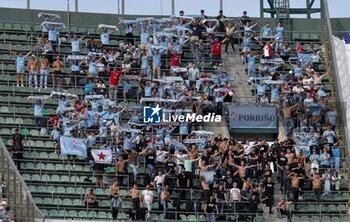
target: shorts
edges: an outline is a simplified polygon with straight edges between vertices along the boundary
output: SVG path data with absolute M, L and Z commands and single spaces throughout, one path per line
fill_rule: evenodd
M 54 76 L 55 78 L 59 78 L 63 76 L 61 71 L 54 71 Z
M 17 67 L 16 72 L 20 74 L 24 74 L 25 72 L 25 68 L 18 68 Z

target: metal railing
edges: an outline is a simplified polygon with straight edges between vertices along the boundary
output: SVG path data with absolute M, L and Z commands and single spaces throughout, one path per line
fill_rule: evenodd
M 325 17 L 324 21 L 325 37 L 328 47 L 328 53 L 329 62 L 328 67 L 329 65 L 329 70 L 332 74 L 332 78 L 334 81 L 337 88 L 341 86 L 339 73 L 338 68 L 337 61 L 335 57 L 336 54 L 333 39 L 333 33 L 329 15 L 328 2 L 327 0 L 324 0 L 325 4 Z M 350 141 L 348 133 L 348 127 L 346 123 L 345 123 L 340 127 L 340 131 L 343 137 L 342 141 L 341 139 L 342 154 L 344 174 L 347 174 L 347 178 L 349 181 L 350 176 L 346 170 L 349 169 L 350 165 L 349 159 L 350 155 L 350 149 L 346 148 Z M 341 115 L 343 120 L 346 122 L 346 109 L 344 105 L 345 101 L 341 92 L 338 89 L 334 96 L 337 101 L 340 101 L 337 107 L 338 111 Z M 350 191 L 350 184 L 349 189 Z M 350 198 L 349 201 L 350 203 Z
M 15 218 L 20 218 L 19 221 L 30 222 L 37 222 L 44 221 L 44 217 L 40 210 L 35 204 L 31 195 L 25 183 L 15 165 L 6 147 L 0 138 L 0 172 L 4 182 L 6 182 L 6 196 L 7 202 L 10 207 L 10 210 L 13 210 Z

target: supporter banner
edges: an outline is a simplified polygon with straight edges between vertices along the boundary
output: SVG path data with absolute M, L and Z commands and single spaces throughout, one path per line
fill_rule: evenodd
M 62 92 L 51 91 L 53 92 L 50 94 L 50 97 L 57 96 L 64 96 L 73 98 L 77 98 L 79 97 L 75 94 L 73 94 Z
M 102 99 L 105 97 L 102 95 L 87 95 L 86 94 L 85 99 Z
M 96 163 L 107 164 L 111 164 L 112 162 L 112 151 L 110 150 L 106 150 L 92 149 L 91 152 L 91 154 L 95 162 Z
M 184 143 L 191 144 L 206 143 L 206 139 L 187 139 L 183 141 Z
M 179 67 L 177 68 L 173 68 L 172 71 L 175 72 L 187 72 L 188 70 L 188 69 L 183 67 Z
M 61 154 L 66 155 L 73 155 L 87 157 L 87 148 L 82 138 L 76 138 L 64 136 L 61 136 L 60 139 Z
M 39 100 L 37 99 L 43 100 L 50 99 L 50 96 L 46 95 L 42 96 L 28 96 L 28 99 L 30 99 Z
M 53 25 L 56 26 L 60 26 L 65 27 L 65 24 L 64 23 L 56 22 L 45 21 L 43 22 L 42 22 L 41 26 L 49 26 Z
M 230 128 L 235 129 L 277 129 L 277 124 L 276 107 L 260 107 L 230 106 L 229 109 L 229 118 Z
M 122 20 L 121 19 L 120 24 L 133 24 L 138 22 L 135 20 Z
M 191 134 L 199 134 L 212 135 L 216 135 L 214 133 L 210 131 L 199 130 L 197 131 L 192 131 Z
M 81 55 L 71 55 L 67 56 L 67 61 L 72 60 L 86 60 L 87 58 L 87 56 Z
M 280 85 L 285 83 L 285 81 L 283 80 L 263 80 L 263 83 L 270 85 Z
M 56 14 L 53 14 L 41 12 L 42 13 L 39 13 L 37 14 L 39 18 L 44 18 L 46 16 L 50 17 L 48 18 L 50 19 L 54 19 L 52 18 L 59 19 L 61 18 L 60 15 Z
M 298 58 L 300 62 L 304 65 L 310 61 L 310 55 L 311 57 L 312 53 L 298 53 Z
M 155 19 L 152 17 L 145 17 L 147 18 L 141 17 L 140 17 L 136 18 L 137 23 L 138 22 L 141 22 L 153 20 Z
M 302 146 L 294 145 L 295 150 L 295 154 L 299 153 L 301 150 L 302 150 L 305 155 L 310 155 L 310 150 L 309 146 Z
M 119 30 L 118 27 L 113 25 L 99 24 L 98 27 L 98 29 L 103 28 L 111 29 L 115 29 L 117 32 Z

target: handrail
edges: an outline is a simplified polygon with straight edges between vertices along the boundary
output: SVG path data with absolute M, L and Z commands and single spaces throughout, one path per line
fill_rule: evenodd
M 16 196 L 9 200 L 9 206 L 13 205 L 11 201 L 15 203 L 21 203 L 21 208 L 16 208 L 16 212 L 21 214 L 26 213 L 29 221 L 44 221 L 44 216 L 41 212 L 39 208 L 35 204 L 33 198 L 27 186 L 17 168 L 1 138 L 0 139 L 0 153 L 2 161 L 0 165 L 0 169 L 2 173 L 8 175 L 2 175 L 8 186 L 9 191 L 13 190 L 12 193 L 18 192 Z M 26 200 L 23 204 L 24 199 L 22 195 L 26 195 Z M 24 206 L 25 210 L 22 209 Z M 31 217 L 30 219 L 30 215 L 32 215 Z
M 333 73 L 333 77 L 335 80 L 336 85 L 339 87 L 341 86 L 337 62 L 335 55 L 336 55 L 335 48 L 333 41 L 333 33 L 329 15 L 328 0 L 324 0 L 325 10 L 326 19 L 324 20 L 324 24 L 326 32 L 326 36 L 329 48 L 331 53 L 330 54 L 331 62 L 330 68 Z M 342 134 L 345 138 L 345 140 L 342 140 L 343 144 L 342 146 L 343 150 L 342 149 L 343 160 L 347 160 L 346 161 L 342 161 L 344 165 L 342 169 L 349 169 L 350 167 L 350 160 L 349 162 L 350 154 L 350 149 L 345 149 L 346 146 L 347 148 L 350 141 L 350 140 L 348 132 L 349 132 L 348 127 L 346 123 L 345 122 L 341 128 Z M 345 101 L 342 94 L 337 89 L 336 98 L 339 102 L 340 100 L 339 106 L 340 112 L 342 116 L 344 121 L 346 121 L 346 110 L 344 106 Z M 350 175 L 348 174 L 347 173 L 348 179 L 349 180 L 350 179 Z M 349 185 L 349 191 L 350 189 L 350 183 Z M 346 156 L 348 158 L 345 158 L 345 154 Z M 350 204 L 350 200 L 349 198 L 349 202 Z

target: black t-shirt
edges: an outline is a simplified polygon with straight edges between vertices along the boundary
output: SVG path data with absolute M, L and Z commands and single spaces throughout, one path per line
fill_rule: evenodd
M 286 166 L 287 165 L 287 161 L 288 161 L 286 157 L 284 156 L 280 156 L 278 160 L 278 164 L 281 166 Z
M 250 200 L 249 203 L 249 213 L 256 213 L 257 211 L 258 205 L 258 201 L 256 200 Z
M 200 26 L 198 25 L 192 25 L 191 23 L 190 28 L 192 31 L 191 36 L 199 36 L 200 34 Z
M 259 159 L 253 160 L 255 159 L 250 159 L 249 162 L 250 160 L 250 165 L 256 165 Z M 250 154 L 249 152 L 249 156 L 252 158 L 256 158 L 257 156 L 258 155 L 254 152 L 251 152 Z
M 155 164 L 156 156 L 155 154 L 148 154 L 145 156 L 146 160 L 146 164 L 149 164 L 154 165 Z
M 225 178 L 226 188 L 227 190 L 233 188 L 233 185 L 234 181 L 233 177 L 229 176 L 231 177 L 227 177 Z
M 222 200 L 226 199 L 224 198 L 225 194 L 225 191 L 223 190 L 218 190 L 216 191 L 217 197 L 218 199 Z
M 170 161 L 166 163 L 166 166 L 167 172 L 172 171 L 170 172 L 174 172 L 174 169 L 176 165 L 174 162 Z
M 23 150 L 23 145 L 22 140 L 23 142 L 23 136 L 20 134 L 15 134 L 12 136 L 13 142 L 13 148 L 18 151 L 21 150 Z
M 179 181 L 179 186 L 182 187 L 187 187 L 187 183 L 188 177 L 187 178 L 186 174 L 184 174 L 180 173 L 177 177 L 177 178 Z
M 274 182 L 266 182 L 265 185 L 266 188 L 265 189 L 267 193 L 267 194 L 272 195 L 273 195 L 274 191 Z
M 214 211 L 216 207 L 216 202 L 215 200 L 211 201 L 209 199 L 206 203 L 206 207 L 207 205 L 206 209 L 207 213 L 211 213 L 214 212 Z

